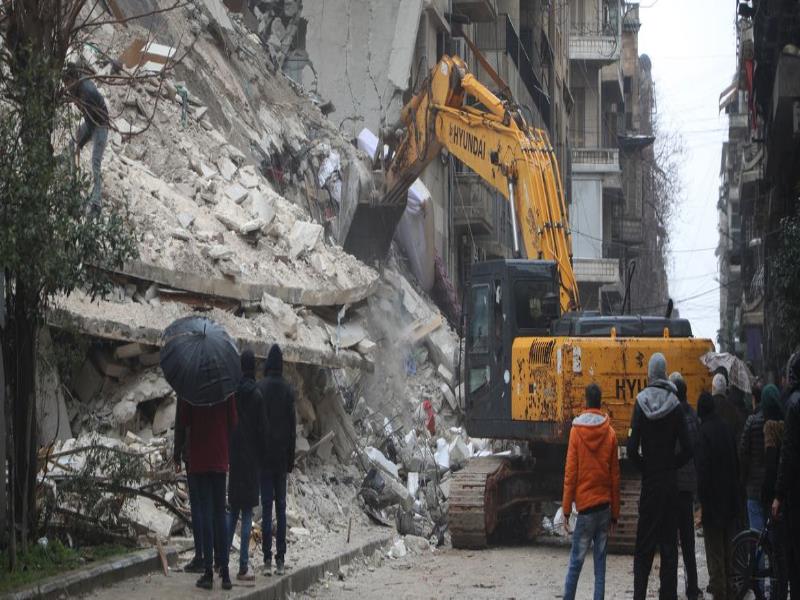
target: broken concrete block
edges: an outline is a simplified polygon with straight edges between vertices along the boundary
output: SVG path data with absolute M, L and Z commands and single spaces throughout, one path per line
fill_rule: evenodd
M 128 499 L 123 506 L 121 514 L 124 518 L 129 520 L 138 525 L 141 529 L 155 533 L 161 539 L 165 539 L 169 537 L 173 522 L 173 516 L 164 509 L 160 509 L 153 500 L 139 496 L 135 496 Z
M 296 335 L 301 320 L 294 311 L 291 306 L 279 299 L 272 296 L 264 292 L 260 303 L 261 309 L 274 317 L 281 330 L 288 338 L 293 339 Z
M 395 25 L 395 29 L 386 77 L 398 90 L 405 91 L 408 86 L 416 43 L 423 0 L 400 0 Z
M 419 472 L 409 472 L 407 476 L 407 488 L 410 495 L 415 498 L 419 489 Z
M 225 195 L 237 204 L 240 204 L 247 198 L 249 191 L 244 187 L 238 183 L 233 184 L 228 186 L 225 190 Z
M 217 161 L 217 166 L 223 178 L 227 181 L 231 181 L 236 173 L 237 169 L 236 165 L 226 156 L 221 156 Z
M 157 409 L 153 418 L 152 429 L 154 435 L 159 436 L 167 432 L 174 427 L 177 403 L 174 397 L 171 397 L 161 403 Z
M 449 470 L 450 466 L 450 457 L 448 444 L 446 442 L 443 438 L 438 438 L 436 441 L 437 448 L 434 454 L 434 459 L 440 470 L 445 471 Z
M 265 222 L 265 226 L 271 224 L 275 217 L 276 213 L 273 202 L 269 200 L 266 196 L 260 193 L 251 192 L 249 196 L 251 203 L 250 212 L 256 218 L 260 218 Z
M 267 224 L 261 219 L 253 219 L 242 224 L 238 231 L 240 235 L 247 236 L 261 231 Z
M 310 445 L 307 439 L 301 433 L 296 436 L 296 452 L 301 453 L 307 453 L 310 449 Z
M 363 338 L 365 339 L 360 340 L 356 346 L 356 350 L 361 354 L 367 356 L 371 355 L 374 351 L 377 345 L 368 338 Z
M 437 375 L 444 380 L 447 384 L 451 386 L 455 384 L 454 376 L 450 370 L 443 364 L 439 364 L 437 368 Z
M 371 446 L 367 446 L 364 451 L 368 459 L 372 464 L 393 477 L 395 479 L 399 479 L 399 471 L 397 465 L 393 463 L 378 449 Z
M 387 555 L 389 558 L 396 559 L 405 557 L 407 553 L 407 549 L 404 542 L 402 538 L 396 540 L 388 552 Z
M 253 167 L 248 166 L 241 169 L 239 173 L 239 183 L 246 188 L 251 189 L 256 188 L 259 183 L 259 178 L 255 171 Z
M 204 106 L 201 106 L 194 111 L 194 116 L 196 120 L 200 121 L 204 117 L 208 110 L 208 107 Z
M 228 229 L 238 233 L 244 225 L 246 221 L 233 213 L 232 209 L 226 207 L 221 203 L 214 212 L 214 217 Z
M 90 360 L 86 358 L 77 376 L 74 380 L 74 390 L 75 394 L 82 403 L 89 404 L 100 391 L 103 385 L 104 378 Z
M 195 218 L 192 214 L 184 212 L 177 213 L 177 219 L 180 226 L 184 229 L 188 230 L 194 222 Z
M 320 253 L 315 253 L 310 257 L 309 262 L 316 271 L 322 275 L 328 275 L 329 272 L 332 266 L 326 258 Z
M 440 386 L 440 390 L 443 396 L 450 408 L 455 412 L 458 408 L 457 401 L 449 385 L 443 382 Z
M 130 401 L 136 404 L 165 397 L 170 395 L 174 392 L 171 387 L 158 370 L 150 370 L 138 374 L 127 381 L 120 387 L 116 397 L 117 401 Z
M 359 323 L 345 323 L 338 326 L 327 326 L 329 332 L 331 344 L 334 348 L 351 348 L 366 338 L 366 331 Z
M 114 349 L 114 358 L 118 360 L 137 357 L 144 353 L 146 348 L 141 344 L 135 342 L 133 343 L 124 344 Z
M 219 261 L 217 265 L 220 271 L 226 276 L 235 278 L 241 276 L 242 272 L 241 267 L 228 258 Z
M 212 245 L 208 250 L 208 257 L 213 260 L 218 261 L 232 257 L 234 255 L 234 251 L 230 248 L 224 245 L 220 244 Z
M 137 410 L 137 403 L 130 400 L 123 400 L 116 403 L 112 410 L 112 415 L 114 423 L 118 426 L 122 426 L 130 422 L 135 418 Z
M 130 369 L 124 365 L 114 362 L 110 356 L 105 352 L 99 349 L 95 349 L 92 353 L 92 358 L 99 371 L 105 375 L 117 379 L 121 379 L 130 374 Z
M 296 221 L 293 226 L 289 234 L 290 258 L 295 259 L 305 252 L 313 249 L 321 239 L 323 232 L 323 228 L 320 224 L 302 221 Z
M 179 227 L 172 230 L 171 235 L 174 239 L 185 241 L 189 241 L 191 238 L 191 233 L 187 230 Z

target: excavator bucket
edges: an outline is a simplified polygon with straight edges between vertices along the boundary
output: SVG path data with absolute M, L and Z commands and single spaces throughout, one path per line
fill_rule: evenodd
M 393 202 L 383 194 L 383 173 L 379 171 L 372 171 L 362 162 L 352 161 L 346 170 L 343 181 L 342 200 L 339 217 L 339 242 L 346 251 L 368 264 L 383 260 L 387 255 L 396 229 L 405 209 L 405 195 L 400 202 Z

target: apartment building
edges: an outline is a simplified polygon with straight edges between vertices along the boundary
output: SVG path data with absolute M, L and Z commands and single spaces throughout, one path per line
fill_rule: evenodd
M 569 211 L 572 230 L 574 264 L 584 309 L 608 310 L 621 303 L 619 261 L 610 255 L 609 248 L 611 221 L 609 217 L 611 207 L 620 201 L 622 186 L 619 149 L 617 135 L 619 129 L 618 114 L 624 111 L 624 83 L 621 68 L 623 6 L 621 0 L 576 0 L 570 3 L 569 84 L 574 105 L 571 115 L 568 140 L 571 148 L 571 187 Z M 606 298 L 606 306 L 600 305 L 603 293 Z

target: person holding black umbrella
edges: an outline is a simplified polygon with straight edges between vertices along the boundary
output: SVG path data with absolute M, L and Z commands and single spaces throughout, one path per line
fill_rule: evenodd
M 241 378 L 241 368 L 238 350 L 234 342 L 220 325 L 204 317 L 189 316 L 176 320 L 164 331 L 160 362 L 165 377 L 179 396 L 180 425 L 188 428 L 189 442 L 188 472 L 196 480 L 205 571 L 196 584 L 203 589 L 213 589 L 214 548 L 217 547 L 223 589 L 230 590 L 232 586 L 228 569 L 228 550 L 225 506 L 226 476 L 229 466 L 229 439 L 237 421 L 234 393 Z
M 270 348 L 264 368 L 265 377 L 257 383 L 264 401 L 268 426 L 268 434 L 265 439 L 262 458 L 261 485 L 263 548 L 266 575 L 272 575 L 272 506 L 274 501 L 277 521 L 276 542 L 276 574 L 283 575 L 286 549 L 286 502 L 287 474 L 292 472 L 295 458 L 296 424 L 294 391 L 282 375 L 283 362 L 281 348 L 276 344 Z

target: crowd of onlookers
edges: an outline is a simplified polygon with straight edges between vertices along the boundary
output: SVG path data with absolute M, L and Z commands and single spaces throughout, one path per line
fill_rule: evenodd
M 734 599 L 731 563 L 732 541 L 739 532 L 748 528 L 761 532 L 767 527 L 772 563 L 767 570 L 764 557 L 753 557 L 760 568 L 773 574 L 775 583 L 769 591 L 773 598 L 800 597 L 800 351 L 789 359 L 781 386 L 756 381 L 750 395 L 729 384 L 727 371 L 720 369 L 714 374 L 711 393 L 701 392 L 695 411 L 687 400 L 687 385 L 679 372 L 667 376 L 666 359 L 657 352 L 648 361 L 648 386 L 637 396 L 627 442 L 627 456 L 642 475 L 635 549 L 633 597 L 637 600 L 645 599 L 654 554 L 660 554 L 660 600 L 677 599 L 678 544 L 684 558 L 686 597 L 691 600 L 704 596 L 699 586 L 695 556 L 695 505 L 699 503 L 709 579 L 707 590 L 715 600 Z M 564 592 L 565 600 L 573 600 L 585 555 L 593 544 L 595 575 L 594 600 L 604 598 L 606 553 L 609 535 L 613 535 L 620 513 L 620 472 L 616 437 L 608 416 L 602 409 L 602 390 L 594 383 L 586 388 L 586 410 L 572 422 L 567 455 L 562 506 L 567 530 L 572 533 L 572 545 Z M 574 531 L 570 531 L 570 514 L 574 505 L 578 512 Z

